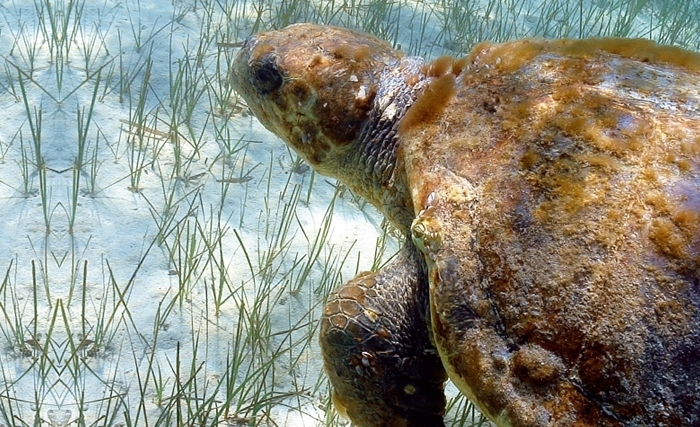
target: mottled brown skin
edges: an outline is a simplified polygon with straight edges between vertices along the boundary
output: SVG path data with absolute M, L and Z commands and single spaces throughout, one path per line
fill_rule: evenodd
M 408 234 L 414 215 L 403 170 L 395 167 L 399 120 L 428 81 L 420 78 L 406 86 L 406 77 L 419 74 L 422 62 L 415 58 L 406 58 L 383 41 L 345 29 L 302 24 L 248 38 L 235 62 L 232 77 L 236 89 L 263 125 L 278 135 L 319 172 L 339 179 L 353 191 L 373 203 L 401 230 Z M 358 426 L 419 427 L 443 425 L 445 371 L 430 337 L 427 272 L 422 256 L 412 245 L 408 245 L 394 262 L 379 273 L 363 273 L 329 296 L 321 323 L 321 344 L 326 372 L 333 386 L 333 399 L 337 410 L 352 420 Z
M 480 45 L 464 60 L 441 59 L 419 67 L 373 38 L 344 30 L 301 25 L 249 39 L 235 63 L 234 83 L 258 117 L 320 171 L 338 178 L 377 206 L 400 229 L 413 237 L 395 263 L 378 273 L 363 273 L 331 295 L 321 325 L 323 358 L 340 408 L 359 426 L 442 425 L 442 374 L 435 349 L 451 380 L 499 426 L 667 426 L 700 425 L 700 55 L 639 40 L 604 39 L 546 41 L 532 40 Z M 299 82 L 314 88 L 334 87 L 324 98 L 314 98 L 315 117 L 297 109 L 285 82 Z M 319 121 L 344 116 L 351 118 L 350 134 L 336 143 L 330 132 L 302 139 L 293 128 L 324 129 Z M 270 60 L 281 84 L 266 94 L 252 69 Z M 336 54 L 344 44 L 364 54 L 350 57 Z M 352 108 L 346 103 L 365 93 L 377 94 Z M 341 116 L 328 107 L 332 101 L 344 105 Z M 365 128 L 392 129 L 380 137 Z M 363 91 L 352 76 L 372 88 Z M 330 56 L 332 65 L 315 69 Z M 371 165 L 383 164 L 380 174 Z

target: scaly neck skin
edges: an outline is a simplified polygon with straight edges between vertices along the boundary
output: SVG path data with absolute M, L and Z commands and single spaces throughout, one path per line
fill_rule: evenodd
M 398 134 L 399 122 L 420 92 L 431 80 L 422 73 L 421 68 L 424 63 L 422 58 L 408 57 L 400 60 L 398 64 L 386 67 L 380 77 L 376 95 L 366 123 L 363 127 L 356 141 L 339 162 L 339 166 L 344 172 L 340 174 L 342 180 L 352 191 L 368 200 L 388 218 L 396 228 L 407 234 L 414 216 L 410 194 L 406 180 L 405 171 L 396 155 L 401 139 Z

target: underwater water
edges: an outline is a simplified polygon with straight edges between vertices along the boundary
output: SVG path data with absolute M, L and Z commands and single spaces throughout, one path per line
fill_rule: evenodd
M 526 36 L 561 37 L 604 35 L 643 37 L 700 51 L 700 22 L 698 1 L 538 1 L 532 0 L 428 1 L 142 0 L 6 0 L 0 3 L 0 328 L 0 426 L 307 426 L 348 425 L 333 410 L 317 344 L 318 319 L 328 292 L 361 271 L 377 268 L 393 256 L 401 243 L 376 210 L 341 185 L 314 172 L 253 118 L 231 87 L 229 69 L 241 43 L 249 34 L 302 21 L 356 27 L 388 40 L 407 53 L 434 58 L 444 54 L 460 56 L 481 40 L 503 41 Z M 451 387 L 448 426 L 486 423 Z

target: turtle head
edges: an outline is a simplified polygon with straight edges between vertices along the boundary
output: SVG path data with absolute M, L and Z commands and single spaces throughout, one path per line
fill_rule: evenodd
M 282 139 L 318 172 L 338 179 L 356 194 L 366 199 L 381 211 L 399 229 L 407 233 L 414 215 L 401 162 L 397 161 L 399 123 L 429 80 L 423 72 L 424 59 L 417 57 L 405 57 L 387 43 L 370 35 L 348 29 L 308 24 L 296 24 L 280 30 L 258 34 L 247 39 L 233 63 L 232 80 L 235 89 L 263 125 Z
M 232 76 L 234 86 L 263 125 L 281 138 L 312 166 L 323 174 L 338 177 L 338 163 L 357 139 L 373 105 L 381 72 L 388 64 L 397 63 L 402 55 L 387 43 L 369 35 L 346 29 L 308 24 L 296 24 L 277 31 L 262 33 L 248 38 L 235 60 Z

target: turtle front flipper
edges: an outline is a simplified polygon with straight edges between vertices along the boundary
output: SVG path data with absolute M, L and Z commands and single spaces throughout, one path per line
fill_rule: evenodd
M 444 384 L 447 377 L 429 335 L 428 318 L 428 289 L 424 261 L 413 245 L 408 244 L 394 262 L 377 273 L 362 273 L 330 295 L 321 323 L 320 339 L 325 367 L 333 388 L 333 400 L 339 412 L 351 419 L 357 427 L 403 427 L 444 426 L 443 417 L 445 409 Z

